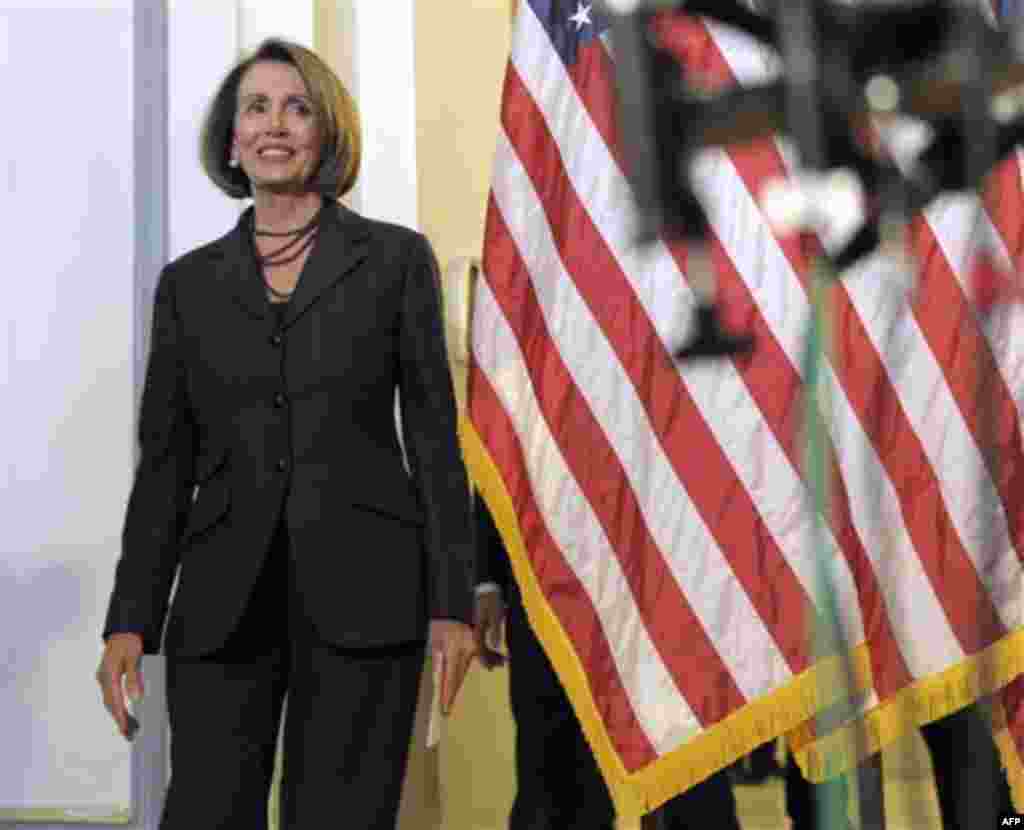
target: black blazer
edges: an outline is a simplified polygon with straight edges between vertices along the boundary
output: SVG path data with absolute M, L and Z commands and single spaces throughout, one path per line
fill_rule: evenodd
M 467 479 L 457 443 L 455 404 L 444 342 L 436 261 L 425 237 L 405 228 L 368 220 L 332 201 L 322 210 L 319 236 L 281 324 L 268 304 L 247 229 L 251 208 L 229 234 L 176 260 L 163 270 L 156 293 L 151 350 L 139 418 L 140 459 L 126 513 L 122 548 L 104 632 L 140 632 L 147 652 L 159 651 L 166 616 L 165 651 L 182 656 L 206 654 L 222 645 L 241 616 L 280 517 L 287 520 L 300 592 L 322 636 L 336 644 L 362 647 L 422 639 L 429 618 L 471 619 L 474 554 Z M 394 393 L 401 390 L 403 438 L 412 475 L 405 472 L 394 420 Z M 176 573 L 178 581 L 169 617 L 166 610 Z
M 473 509 L 478 560 L 477 573 L 479 583 L 494 583 L 500 588 L 506 599 L 518 597 L 518 587 L 513 575 L 508 554 L 490 511 L 481 495 L 477 491 L 474 495 L 474 505 Z

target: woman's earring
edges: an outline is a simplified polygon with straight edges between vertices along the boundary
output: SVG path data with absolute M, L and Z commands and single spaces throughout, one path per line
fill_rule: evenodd
M 232 156 L 229 161 L 229 166 L 236 169 L 239 165 L 239 161 L 237 157 Z

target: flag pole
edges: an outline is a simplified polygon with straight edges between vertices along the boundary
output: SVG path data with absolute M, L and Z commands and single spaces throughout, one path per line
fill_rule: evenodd
M 842 628 L 831 566 L 832 553 L 826 543 L 826 528 L 831 515 L 829 455 L 826 451 L 827 418 L 831 410 L 828 392 L 826 355 L 831 341 L 831 318 L 828 302 L 837 275 L 825 253 L 816 255 L 809 276 L 810 316 L 804 341 L 803 369 L 804 385 L 804 477 L 809 490 L 812 513 L 810 547 L 815 565 L 814 607 L 808 608 L 808 634 L 811 656 L 818 663 L 833 656 L 839 659 L 838 689 L 829 688 L 830 681 L 825 672 L 819 672 L 818 703 L 815 719 L 816 734 L 821 738 L 846 723 L 854 723 L 852 758 L 865 760 L 865 776 L 858 775 L 862 827 L 884 828 L 884 801 L 877 761 L 870 761 L 863 725 L 857 718 L 851 650 Z M 792 0 L 778 7 L 777 28 L 786 76 L 786 119 L 800 155 L 799 164 L 815 173 L 823 173 L 828 163 L 821 109 L 824 58 L 813 0 Z M 843 828 L 849 826 L 848 807 L 837 787 L 819 786 L 815 797 L 820 827 Z M 833 698 L 837 702 L 825 710 L 825 702 Z
M 975 187 L 977 200 L 971 240 L 980 240 L 983 234 L 985 189 L 989 174 L 997 160 L 998 127 L 991 114 L 993 82 L 991 61 L 984 48 L 985 34 L 981 17 L 965 15 L 960 30 L 966 32 L 962 69 L 964 80 L 960 115 L 964 139 L 964 174 L 969 187 Z M 999 476 L 999 454 L 996 450 L 996 424 L 995 389 L 980 353 L 988 344 L 983 315 L 979 314 L 963 324 L 977 326 L 979 349 L 974 356 L 975 392 L 979 409 L 979 447 L 982 457 L 977 479 L 979 504 L 984 504 L 987 475 L 998 488 Z M 966 759 L 983 759 L 994 745 L 993 708 L 988 695 L 994 687 L 989 659 L 980 659 L 978 666 L 979 695 L 974 707 L 980 717 L 964 719 Z M 999 810 L 998 781 L 992 780 L 979 792 L 966 785 L 966 775 L 957 785 L 960 789 L 958 799 L 967 803 L 968 811 L 980 826 L 996 826 Z M 991 571 L 998 556 L 993 522 L 986 522 L 981 552 L 982 574 Z M 979 648 L 983 648 L 994 632 L 980 631 Z M 986 593 L 984 583 L 979 579 L 979 593 Z M 968 268 L 978 267 L 976 261 L 967 261 Z M 994 354 L 991 369 L 996 371 Z

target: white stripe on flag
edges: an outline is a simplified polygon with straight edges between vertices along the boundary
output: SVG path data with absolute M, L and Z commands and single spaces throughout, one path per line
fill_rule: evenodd
M 671 344 L 678 332 L 679 311 L 692 304 L 692 294 L 664 246 L 659 244 L 652 255 L 644 255 L 633 242 L 630 229 L 632 199 L 628 186 L 574 88 L 559 57 L 547 46 L 546 33 L 533 15 L 525 15 L 523 45 L 512 58 L 524 84 L 542 111 L 558 147 L 568 176 L 581 201 L 637 295 L 663 343 Z M 680 368 L 679 377 L 720 445 L 729 456 L 733 469 L 808 596 L 815 596 L 814 557 L 807 552 L 810 517 L 804 503 L 805 489 L 798 473 L 792 467 L 731 362 L 722 361 L 705 368 Z M 851 572 L 843 559 L 836 570 L 837 590 L 847 608 L 856 609 L 856 593 Z M 860 613 L 846 614 L 847 635 L 858 643 L 864 638 Z M 496 176 L 504 176 L 503 157 L 495 161 Z M 773 471 L 770 486 L 764 482 L 765 469 Z M 519 183 L 509 183 L 506 190 L 513 195 Z M 829 532 L 827 543 L 833 550 L 837 545 Z M 777 678 L 764 678 L 770 688 Z M 719 417 L 729 411 L 729 418 Z
M 1019 285 L 1020 281 L 1001 236 L 991 223 L 986 212 L 979 213 L 979 200 L 975 197 L 952 193 L 937 200 L 926 210 L 924 215 L 952 271 L 968 300 L 973 301 L 974 293 L 969 277 L 971 264 L 978 253 L 987 250 L 991 252 L 997 265 L 1004 265 L 1009 269 L 1015 283 Z M 1019 336 L 1024 324 L 1024 308 L 1018 299 L 1009 304 L 999 305 L 990 316 L 986 329 L 1000 373 L 1016 403 L 1019 416 L 1024 420 L 1024 338 Z
M 927 576 L 905 525 L 898 494 L 834 372 L 822 374 L 833 407 L 828 421 L 842 476 L 848 491 L 851 517 L 875 573 L 889 622 L 911 676 L 915 678 L 925 677 L 946 669 L 964 658 L 964 653 Z M 856 280 L 856 273 L 846 278 Z
M 744 87 L 767 83 L 777 78 L 781 70 L 781 60 L 773 50 L 754 38 L 737 29 L 716 23 L 708 18 L 701 18 L 704 25 L 737 82 Z
M 831 365 L 826 365 L 823 375 L 832 404 L 830 432 L 848 494 L 851 519 L 872 564 L 893 631 L 912 676 L 922 677 L 944 669 L 964 656 L 905 527 L 898 495 L 873 445 L 865 432 Z M 716 197 L 707 204 L 711 224 L 754 298 L 765 321 L 797 371 L 802 371 L 801 359 L 805 321 L 809 312 L 805 290 L 732 162 L 723 151 L 704 153 L 695 172 L 702 189 Z M 742 54 L 729 39 L 717 39 L 722 27 L 709 27 L 725 60 L 736 75 L 751 83 L 759 80 L 752 57 Z M 912 635 L 916 631 L 929 631 L 929 644 Z M 893 274 L 892 285 L 901 281 Z
M 674 683 L 642 623 L 629 587 L 599 520 L 570 472 L 541 411 L 515 337 L 485 280 L 478 281 L 474 329 L 474 353 L 477 367 L 488 379 L 512 423 L 525 455 L 532 491 L 550 534 L 582 586 L 600 620 L 624 688 L 642 729 L 659 754 L 667 753 L 691 737 L 700 728 L 696 718 Z
M 899 499 L 873 444 L 865 433 L 830 364 L 823 373 L 833 405 L 831 433 L 842 478 L 846 484 L 852 521 L 864 548 L 873 565 L 890 620 L 911 673 L 916 677 L 946 668 L 955 655 L 963 655 L 914 548 L 902 518 Z M 803 287 L 734 166 L 724 154 L 703 157 L 699 172 L 705 180 L 702 185 L 719 196 L 709 206 L 709 219 L 735 267 L 752 294 L 765 321 L 797 372 L 802 372 L 801 355 L 808 304 Z M 910 620 L 907 596 L 916 597 L 914 608 L 920 604 L 922 617 L 932 624 L 921 627 L 934 635 L 939 663 L 910 632 L 917 630 Z M 859 608 L 846 610 L 842 617 L 860 616 Z
M 749 699 L 759 696 L 790 676 L 788 665 L 666 456 L 633 385 L 562 262 L 546 222 L 537 222 L 533 206 L 537 197 L 530 180 L 503 133 L 498 136 L 493 194 L 532 280 L 552 341 L 619 459 L 655 543 L 665 555 L 665 561 L 741 692 Z M 705 567 L 696 569 L 689 560 L 704 561 Z M 764 655 L 763 660 L 749 661 L 749 654 Z
M 947 512 L 969 558 L 995 604 L 1005 627 L 1012 629 L 1016 622 L 1009 613 L 1021 576 L 1021 568 L 1009 532 L 1000 499 L 980 453 L 947 384 L 946 378 L 904 298 L 885 289 L 884 277 L 878 271 L 885 266 L 881 257 L 872 257 L 873 268 L 864 268 L 844 280 L 847 292 L 887 372 L 898 399 L 935 473 Z

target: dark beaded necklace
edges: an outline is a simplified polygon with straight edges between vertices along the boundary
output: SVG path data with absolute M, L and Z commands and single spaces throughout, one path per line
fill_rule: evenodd
M 281 292 L 274 288 L 266 278 L 265 269 L 286 264 L 295 260 L 311 247 L 315 241 L 319 230 L 320 210 L 303 226 L 294 230 L 278 232 L 257 229 L 255 225 L 255 213 L 252 214 L 250 228 L 253 239 L 253 249 L 256 261 L 259 265 L 268 291 L 274 296 L 283 300 L 288 299 L 293 292 Z M 255 241 L 257 237 L 291 238 L 284 245 L 266 254 L 260 253 Z
M 295 291 L 281 292 L 276 289 L 264 277 L 264 282 L 268 291 L 275 297 L 281 300 L 287 300 L 290 298 Z
M 255 228 L 255 212 L 252 218 L 253 231 L 256 236 L 273 237 L 287 237 L 301 234 L 307 231 L 319 222 L 321 207 L 306 224 L 299 228 L 286 231 L 273 231 Z

